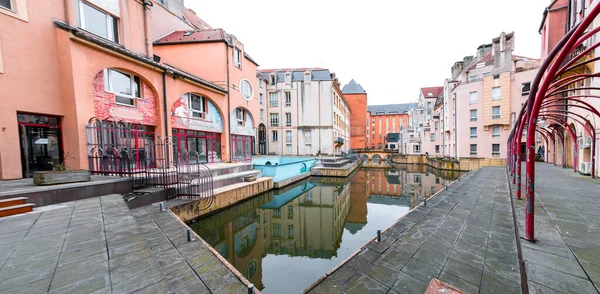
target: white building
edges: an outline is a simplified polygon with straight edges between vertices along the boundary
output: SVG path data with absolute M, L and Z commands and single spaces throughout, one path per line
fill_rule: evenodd
M 292 155 L 337 155 L 350 150 L 350 108 L 342 93 L 339 83 L 335 75 L 327 69 L 315 68 L 260 70 L 261 79 L 267 82 L 262 106 L 264 110 L 265 141 L 261 144 L 260 135 L 261 124 L 259 124 L 259 154 L 263 149 L 265 154 Z

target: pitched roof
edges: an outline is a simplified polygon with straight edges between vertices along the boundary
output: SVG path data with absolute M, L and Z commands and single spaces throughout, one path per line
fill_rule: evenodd
M 425 87 L 421 88 L 421 92 L 423 96 L 423 97 L 428 98 L 432 98 L 430 99 L 437 98 L 443 92 L 444 88 L 443 86 L 436 86 L 434 87 Z
M 343 87 L 342 92 L 344 94 L 366 94 L 366 92 L 362 87 L 360 84 L 356 83 L 354 79 L 352 79 L 348 84 Z
M 167 35 L 162 37 L 154 42 L 155 45 L 175 44 L 188 43 L 213 42 L 225 41 L 226 43 L 228 40 L 228 36 L 223 29 L 211 29 L 209 30 L 203 30 L 193 31 L 181 30 L 175 31 Z
M 477 64 L 484 63 L 485 63 L 484 67 L 485 66 L 493 65 L 495 59 L 492 53 L 493 52 L 490 52 L 480 59 L 474 62 L 472 62 L 470 66 L 466 67 L 465 71 L 463 72 L 469 71 L 476 68 L 477 66 Z
M 391 112 L 399 114 L 403 114 L 408 113 L 408 112 L 411 108 L 413 104 L 411 103 L 406 103 L 402 104 L 398 104 L 376 105 L 368 105 L 366 110 L 372 114 L 370 115 L 385 114 L 391 114 Z
M 271 74 L 274 73 L 276 76 L 276 82 L 284 81 L 285 73 L 290 72 L 292 73 L 292 81 L 304 81 L 304 73 L 308 71 L 311 73 L 311 80 L 318 81 L 329 81 L 333 80 L 332 73 L 328 69 L 318 68 L 296 68 L 292 69 L 286 68 L 281 69 L 273 69 L 259 70 L 260 74 L 268 81 Z
M 210 25 L 203 20 L 191 9 L 184 7 L 183 9 L 183 13 L 184 19 L 199 30 L 204 30 L 213 29 Z

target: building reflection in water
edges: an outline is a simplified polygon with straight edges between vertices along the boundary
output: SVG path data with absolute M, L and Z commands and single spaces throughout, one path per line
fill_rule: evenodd
M 269 192 L 203 219 L 190 225 L 202 238 L 210 244 L 258 288 L 267 293 L 300 292 L 338 264 L 374 236 L 376 229 L 385 229 L 418 204 L 425 197 L 429 197 L 457 177 L 457 173 L 432 171 L 422 167 L 410 166 L 400 167 L 380 169 L 360 169 L 348 178 L 312 178 L 283 189 Z

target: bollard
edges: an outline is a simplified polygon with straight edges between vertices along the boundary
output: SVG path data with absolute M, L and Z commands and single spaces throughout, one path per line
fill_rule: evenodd
M 249 284 L 247 288 L 248 290 L 248 294 L 250 294 L 254 293 L 254 286 L 253 284 Z
M 381 241 L 381 231 L 379 228 L 377 231 L 377 237 L 376 242 L 380 243 Z
M 160 202 L 159 204 L 161 213 L 163 211 L 165 211 L 164 202 Z
M 192 230 L 188 228 L 187 231 L 187 241 L 189 242 L 194 241 L 193 237 L 192 236 Z
M 424 206 L 426 206 L 427 198 L 425 198 L 423 199 L 424 203 Z

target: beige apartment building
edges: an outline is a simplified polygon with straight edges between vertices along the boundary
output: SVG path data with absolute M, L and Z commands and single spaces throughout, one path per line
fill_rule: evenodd
M 263 94 L 260 106 L 260 113 L 259 121 L 263 122 L 264 128 L 259 124 L 259 136 L 258 149 L 260 154 L 295 155 L 338 155 L 350 149 L 350 107 L 343 95 L 336 75 L 327 69 L 317 68 L 298 68 L 288 69 L 260 70 L 259 84 L 265 88 L 258 91 Z M 264 136 L 261 142 L 260 130 L 264 131 Z

